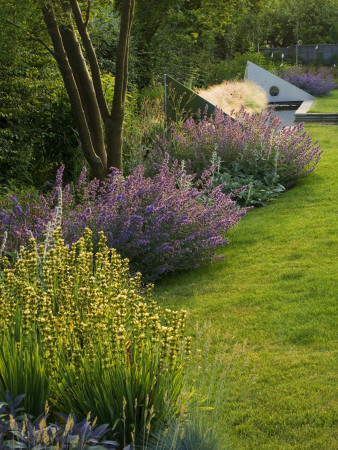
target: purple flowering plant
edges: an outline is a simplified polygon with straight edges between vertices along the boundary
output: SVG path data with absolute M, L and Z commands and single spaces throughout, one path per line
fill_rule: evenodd
M 216 250 L 228 242 L 224 234 L 238 222 L 247 209 L 239 209 L 231 196 L 222 192 L 222 186 L 212 188 L 212 170 L 205 170 L 196 181 L 177 161 L 170 163 L 167 153 L 154 178 L 146 177 L 142 166 L 137 167 L 131 175 L 124 177 L 114 168 L 102 184 L 95 179 L 89 182 L 84 168 L 75 187 L 68 185 L 62 188 L 62 229 L 63 237 L 68 244 L 73 243 L 81 236 L 87 227 L 91 228 L 97 240 L 99 231 L 103 231 L 107 238 L 107 245 L 116 249 L 121 256 L 129 259 L 132 272 L 140 271 L 146 279 L 155 279 L 166 273 L 196 267 L 215 258 Z M 55 186 L 50 195 L 27 203 L 24 207 L 12 199 L 10 205 L 0 210 L 0 237 L 7 231 L 8 235 L 7 249 L 14 250 L 17 243 L 26 244 L 31 232 L 38 242 L 43 243 L 47 222 L 55 220 L 59 207 L 55 207 L 62 183 L 63 165 L 58 172 Z
M 111 431 L 107 424 L 97 426 L 91 419 L 91 414 L 88 414 L 87 418 L 79 422 L 74 414 L 68 416 L 61 413 L 55 414 L 61 419 L 59 424 L 58 422 L 52 423 L 48 420 L 49 416 L 49 409 L 47 406 L 44 412 L 38 418 L 34 418 L 25 412 L 24 408 L 20 404 L 25 395 L 20 393 L 14 400 L 9 392 L 6 392 L 6 402 L 0 402 L 0 446 L 1 450 L 18 449 L 58 448 L 61 450 L 73 449 L 82 450 L 92 448 L 104 448 L 114 450 L 120 448 L 118 442 L 114 441 L 103 440 L 105 435 Z M 131 450 L 130 445 L 124 450 Z
M 190 173 L 200 174 L 209 166 L 215 154 L 219 162 L 219 170 L 231 173 L 241 171 L 243 175 L 250 175 L 266 183 L 277 182 L 287 188 L 292 186 L 298 179 L 314 170 L 322 152 L 317 142 L 313 142 L 308 133 L 304 131 L 304 123 L 281 127 L 281 120 L 273 110 L 267 110 L 251 115 L 242 109 L 234 115 L 235 121 L 218 109 L 212 118 L 204 117 L 197 121 L 190 119 L 186 120 L 181 127 L 172 125 L 168 138 L 161 141 L 158 149 L 154 150 L 149 154 L 151 159 L 161 158 L 163 151 L 167 151 L 173 158 L 187 161 L 187 167 Z
M 302 89 L 310 94 L 314 96 L 320 96 L 328 94 L 332 90 L 338 88 L 338 84 L 334 82 L 333 75 L 322 72 L 318 73 L 317 74 L 310 70 L 304 71 L 301 67 L 295 66 L 281 72 L 280 76 L 286 81 Z

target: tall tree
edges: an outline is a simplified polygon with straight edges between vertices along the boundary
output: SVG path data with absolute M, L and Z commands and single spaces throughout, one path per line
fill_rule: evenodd
M 122 137 L 125 100 L 128 76 L 128 55 L 130 34 L 135 4 L 135 0 L 122 0 L 120 31 L 116 59 L 115 87 L 112 105 L 107 105 L 102 87 L 100 70 L 96 54 L 88 30 L 92 1 L 87 1 L 84 9 L 83 2 L 76 0 L 48 0 L 42 2 L 41 8 L 44 21 L 53 46 L 52 53 L 57 63 L 65 85 L 84 154 L 92 170 L 94 176 L 100 179 L 105 177 L 112 166 L 122 170 Z

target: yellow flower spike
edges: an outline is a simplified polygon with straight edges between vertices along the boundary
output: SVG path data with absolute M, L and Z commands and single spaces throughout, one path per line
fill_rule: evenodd
M 166 309 L 164 313 L 164 321 L 166 326 L 169 326 L 171 322 L 170 318 L 172 311 L 170 309 Z
M 113 366 L 118 359 L 121 364 L 128 364 L 128 348 L 132 348 L 135 355 L 142 351 L 158 351 L 163 374 L 176 361 L 180 351 L 188 353 L 190 348 L 190 341 L 183 339 L 183 331 L 185 327 L 186 311 L 172 313 L 169 309 L 164 312 L 151 297 L 153 286 L 149 285 L 146 290 L 142 290 L 140 274 L 129 280 L 128 263 L 119 256 L 114 249 L 108 249 L 104 235 L 100 234 L 100 247 L 94 263 L 90 232 L 69 249 L 62 243 L 60 229 L 53 240 L 54 247 L 47 251 L 45 260 L 42 261 L 43 285 L 31 273 L 36 265 L 36 251 L 27 252 L 21 251 L 21 258 L 12 272 L 5 268 L 3 270 L 5 282 L 0 291 L 0 306 L 2 314 L 0 318 L 0 330 L 13 324 L 15 310 L 19 307 L 23 322 L 22 333 L 31 333 L 33 321 L 38 328 L 40 343 L 49 372 L 55 374 L 58 363 L 59 345 L 63 347 L 64 353 L 74 367 L 79 367 L 80 360 L 84 355 L 93 363 L 96 357 L 96 349 L 100 348 L 99 354 L 103 356 L 103 367 Z M 5 300 L 7 311 L 1 307 Z
M 69 416 L 66 423 L 65 428 L 64 435 L 67 435 L 72 428 L 74 424 L 74 420 L 73 420 L 72 416 Z
M 21 436 L 24 437 L 27 430 L 27 426 L 28 420 L 26 414 L 25 417 L 24 421 L 22 425 Z

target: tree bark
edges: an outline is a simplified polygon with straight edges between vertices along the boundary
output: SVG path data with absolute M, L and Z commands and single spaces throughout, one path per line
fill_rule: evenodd
M 111 117 L 107 122 L 106 126 L 107 148 L 107 157 L 108 167 L 115 167 L 122 171 L 123 170 L 122 157 L 122 140 L 125 100 L 128 77 L 128 56 L 130 33 L 133 16 L 134 12 L 135 0 L 124 0 L 122 7 L 121 23 L 116 62 L 115 85 L 113 103 L 111 111 Z
M 80 96 L 82 105 L 95 151 L 101 160 L 105 171 L 107 168 L 107 158 L 104 140 L 104 134 L 101 120 L 101 116 L 92 80 L 89 73 L 81 48 L 71 21 L 70 8 L 69 3 L 63 2 L 64 12 L 66 15 L 68 23 L 60 25 L 59 27 L 63 43 L 73 74 Z
M 42 8 L 43 17 L 49 34 L 53 44 L 55 57 L 65 85 L 69 98 L 74 119 L 77 126 L 82 147 L 84 154 L 92 169 L 94 176 L 100 179 L 104 179 L 106 172 L 101 159 L 97 154 L 94 148 L 91 136 L 86 119 L 80 96 L 66 52 L 64 48 L 62 39 L 52 5 L 47 5 Z
M 98 104 L 100 109 L 101 115 L 103 122 L 109 118 L 109 112 L 104 95 L 101 80 L 101 76 L 99 66 L 94 48 L 90 37 L 87 31 L 86 24 L 83 20 L 81 11 L 78 4 L 77 0 L 70 0 L 70 3 L 76 24 L 78 30 L 88 59 L 92 75 L 94 87 Z
M 56 2 L 51 0 L 42 7 L 44 20 L 54 48 L 54 56 L 58 64 L 70 101 L 72 111 L 77 127 L 83 151 L 95 177 L 103 180 L 112 166 L 122 171 L 122 138 L 125 100 L 127 88 L 128 74 L 128 57 L 130 33 L 134 10 L 135 0 L 123 0 L 119 41 L 116 59 L 115 85 L 113 103 L 110 114 L 106 102 L 102 86 L 100 71 L 94 48 L 86 27 L 89 16 L 84 23 L 78 0 L 60 0 Z M 91 73 L 89 72 L 85 58 L 73 24 L 73 17 L 89 62 Z M 53 7 L 56 4 L 61 7 L 58 11 L 58 17 Z

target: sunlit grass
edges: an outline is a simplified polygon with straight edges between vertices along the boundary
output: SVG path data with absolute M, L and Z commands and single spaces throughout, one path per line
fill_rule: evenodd
M 314 139 L 319 139 L 325 152 L 317 169 L 298 184 L 267 207 L 251 211 L 229 234 L 230 244 L 224 250 L 228 259 L 213 265 L 166 278 L 155 289 L 156 298 L 163 306 L 190 310 L 190 324 L 192 333 L 197 322 L 211 321 L 215 354 L 236 341 L 242 343 L 247 340 L 247 362 L 228 387 L 222 407 L 219 427 L 224 436 L 225 448 L 238 449 L 336 449 L 334 426 L 337 409 L 337 391 L 334 384 L 336 368 L 337 345 L 336 336 L 338 249 L 338 189 L 337 184 L 338 154 L 336 146 L 337 126 L 310 124 L 305 127 Z
M 314 113 L 338 113 L 338 89 L 336 89 L 331 91 L 329 95 L 321 97 L 317 97 L 314 101 L 309 111 L 307 112 Z

